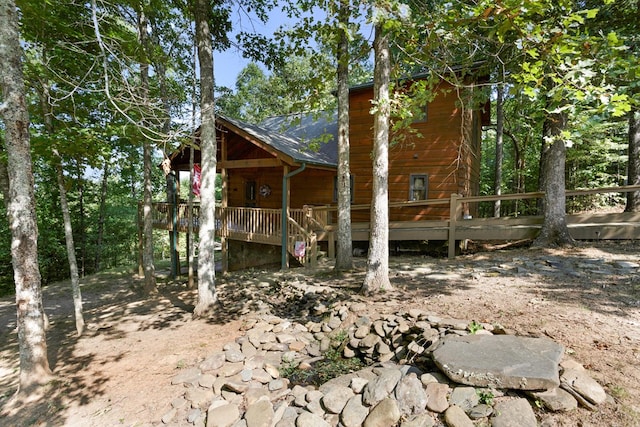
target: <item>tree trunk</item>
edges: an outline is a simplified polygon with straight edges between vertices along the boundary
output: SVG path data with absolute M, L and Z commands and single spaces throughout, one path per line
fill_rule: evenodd
M 388 158 L 390 105 L 389 92 L 390 70 L 389 36 L 383 33 L 383 24 L 378 22 L 375 26 L 374 51 L 375 64 L 374 69 L 374 103 L 375 107 L 373 145 L 373 185 L 370 227 L 370 240 L 365 278 L 362 287 L 362 292 L 366 294 L 374 293 L 393 289 L 390 282 L 388 272 L 389 258 L 388 228 L 389 224 L 388 207 L 388 176 L 389 162 Z
M 143 189 L 143 236 L 144 240 L 143 249 L 144 291 L 150 294 L 157 292 L 153 251 L 153 231 L 152 208 L 152 149 L 150 140 L 143 136 L 143 178 L 144 182 Z M 149 73 L 149 65 L 147 60 L 143 59 L 140 64 L 141 88 L 143 106 L 148 106 L 148 93 L 149 85 L 148 81 Z M 147 32 L 147 22 L 144 11 L 138 11 L 138 32 L 140 42 L 142 46 L 146 46 Z
M 70 272 L 75 318 L 76 329 L 78 336 L 82 335 L 85 326 L 85 322 L 83 316 L 83 310 L 81 293 L 79 281 L 78 266 L 75 251 L 75 247 L 68 203 L 60 154 L 57 149 L 53 149 L 53 153 L 60 197 L 60 201 L 65 233 L 65 239 Z
M 18 14 L 13 0 L 0 0 L 0 81 L 3 97 L 0 106 L 5 128 L 5 141 L 8 159 L 8 169 L 10 189 L 7 211 L 12 239 L 11 251 L 16 291 L 17 322 L 20 362 L 19 393 L 28 395 L 38 386 L 47 383 L 52 376 L 47 357 L 47 351 L 44 315 L 41 290 L 41 276 L 39 271 L 37 245 L 38 232 L 35 207 L 34 183 L 30 151 L 29 120 L 25 98 L 25 89 L 22 71 L 21 52 L 18 30 Z
M 214 74 L 212 48 L 212 38 L 208 22 L 209 0 L 195 0 L 195 8 L 194 12 L 200 71 L 201 99 L 201 130 L 200 137 L 201 159 L 201 180 L 200 197 L 201 203 L 200 218 L 198 266 L 198 301 L 193 313 L 195 318 L 206 317 L 214 310 L 216 301 L 214 248 L 215 244 L 215 191 L 216 157 L 217 143 L 216 138 L 214 100 Z
M 567 116 L 563 113 L 549 113 L 545 119 L 543 137 L 541 160 L 542 167 L 540 172 L 542 185 L 541 191 L 544 191 L 543 206 L 544 220 L 540 233 L 533 243 L 534 247 L 549 247 L 574 245 L 575 241 L 569 233 L 566 221 L 565 168 L 566 158 L 566 147 L 561 135 L 566 126 Z
M 102 267 L 101 263 L 102 249 L 104 237 L 104 228 L 106 217 L 106 202 L 108 186 L 108 179 L 110 163 L 105 159 L 103 170 L 100 198 L 99 217 L 97 233 L 97 241 L 96 245 L 95 264 L 94 268 L 96 272 L 100 271 Z
M 634 109 L 629 113 L 628 138 L 628 185 L 640 185 L 640 110 Z M 625 212 L 640 212 L 640 191 L 628 192 Z
M 338 14 L 339 28 L 339 36 L 337 52 L 338 131 L 338 159 L 337 182 L 337 209 L 338 217 L 336 261 L 335 266 L 335 271 L 347 271 L 353 268 L 352 238 L 351 227 L 351 179 L 349 154 L 350 150 L 349 131 L 349 90 L 348 85 L 349 47 L 347 29 L 349 22 L 349 0 L 341 0 Z
M 496 125 L 495 158 L 494 192 L 497 196 L 501 195 L 502 178 L 504 145 L 503 141 L 504 131 L 503 93 L 504 88 L 500 83 L 497 86 L 496 113 Z M 501 200 L 496 200 L 494 206 L 494 217 L 499 218 L 501 215 Z
M 80 159 L 78 159 L 76 164 L 77 168 L 78 196 L 79 216 L 79 224 L 77 232 L 80 237 L 80 266 L 79 271 L 80 277 L 85 277 L 86 273 L 85 265 L 86 259 L 86 237 L 85 216 L 86 218 L 84 207 L 84 170 Z
M 55 170 L 59 193 L 61 211 L 63 219 L 66 248 L 70 274 L 75 317 L 76 329 L 78 336 L 82 335 L 85 325 L 79 279 L 78 269 L 72 225 L 67 196 L 67 192 L 64 177 L 64 173 L 62 165 L 62 158 L 57 148 L 52 147 L 53 165 Z M 44 120 L 44 125 L 46 133 L 53 139 L 54 134 L 53 113 L 52 108 L 48 100 L 50 98 L 48 85 L 43 82 L 40 97 L 40 102 Z

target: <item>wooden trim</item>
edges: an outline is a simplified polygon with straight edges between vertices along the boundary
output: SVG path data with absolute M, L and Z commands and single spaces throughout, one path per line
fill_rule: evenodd
M 260 140 L 254 136 L 240 128 L 227 121 L 222 118 L 218 117 L 217 120 L 223 122 L 223 125 L 237 134 L 248 141 L 266 151 L 272 155 L 276 158 L 282 160 L 283 162 L 291 165 L 295 163 L 294 159 L 289 156 L 285 155 L 269 145 L 264 143 Z
M 221 169 L 228 169 L 251 168 L 276 167 L 280 167 L 283 163 L 280 159 L 276 158 L 264 158 L 262 159 L 231 160 L 228 160 L 218 162 L 218 167 Z

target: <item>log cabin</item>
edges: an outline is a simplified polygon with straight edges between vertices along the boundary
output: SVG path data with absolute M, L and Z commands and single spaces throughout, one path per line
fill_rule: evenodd
M 330 257 L 334 252 L 334 241 L 337 170 L 337 125 L 335 113 L 270 118 L 259 124 L 252 124 L 219 115 L 217 119 L 217 172 L 222 176 L 222 200 L 217 213 L 219 219 L 217 232 L 221 240 L 223 255 L 222 270 L 243 268 L 281 261 L 283 269 L 295 258 L 303 264 L 314 265 L 319 247 L 325 248 Z M 448 201 L 455 195 L 478 196 L 480 176 L 481 132 L 488 119 L 488 105 L 472 107 L 468 99 L 475 85 L 469 84 L 464 91 L 443 80 L 436 84 L 433 98 L 421 107 L 421 113 L 414 119 L 409 132 L 403 130 L 402 137 L 391 142 L 389 153 L 389 203 L 393 208 L 390 213 L 390 240 L 447 240 L 433 221 L 447 221 L 451 215 Z M 352 178 L 352 224 L 354 241 L 367 242 L 372 179 L 373 116 L 371 112 L 374 84 L 364 84 L 350 88 L 350 167 Z M 157 223 L 173 232 L 184 232 L 184 214 L 175 201 L 157 212 Z M 173 176 L 189 169 L 189 149 L 182 147 L 169 157 Z M 474 216 L 474 206 L 463 206 L 461 215 Z M 176 212 L 172 226 L 165 218 L 170 210 Z M 431 221 L 429 228 L 418 227 L 422 221 Z M 397 86 L 405 88 L 421 76 Z M 199 163 L 199 152 L 195 149 L 194 162 Z

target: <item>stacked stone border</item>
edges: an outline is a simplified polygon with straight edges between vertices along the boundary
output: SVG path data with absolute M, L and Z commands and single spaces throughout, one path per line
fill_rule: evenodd
M 302 324 L 271 315 L 257 315 L 245 323 L 245 334 L 208 357 L 197 366 L 181 370 L 172 380 L 172 384 L 182 384 L 185 389 L 171 403 L 171 407 L 162 417 L 163 424 L 176 426 L 237 427 L 271 426 L 280 427 L 362 426 L 369 427 L 425 427 L 445 425 L 452 427 L 490 426 L 497 427 L 517 426 L 524 427 L 540 425 L 537 416 L 542 408 L 546 411 L 570 411 L 581 405 L 593 410 L 610 399 L 603 389 L 579 363 L 564 355 L 555 367 L 556 385 L 544 390 L 527 390 L 496 387 L 501 382 L 489 374 L 486 384 L 479 383 L 477 374 L 472 385 L 461 383 L 466 376 L 455 377 L 434 360 L 434 352 L 453 337 L 509 334 L 503 327 L 469 320 L 443 318 L 422 310 L 373 315 L 364 302 L 342 302 L 328 308 L 319 303 L 314 312 L 323 319 Z M 284 367 L 311 370 L 329 349 L 337 345 L 345 358 L 359 357 L 369 365 L 364 369 L 337 377 L 317 387 L 309 385 L 294 385 L 280 375 Z M 483 358 L 480 353 L 469 358 Z

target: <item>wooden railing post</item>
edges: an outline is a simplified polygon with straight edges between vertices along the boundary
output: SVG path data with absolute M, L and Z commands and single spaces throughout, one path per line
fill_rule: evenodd
M 450 202 L 450 216 L 449 220 L 448 243 L 448 259 L 455 259 L 456 247 L 456 225 L 458 214 L 458 201 L 459 195 L 455 193 L 451 195 Z

